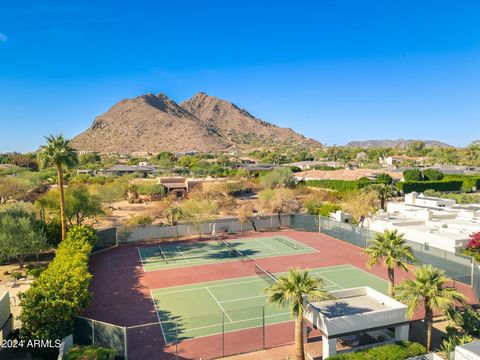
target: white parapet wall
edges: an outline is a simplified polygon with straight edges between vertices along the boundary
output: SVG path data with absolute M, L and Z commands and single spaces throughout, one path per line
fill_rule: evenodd
M 330 293 L 337 299 L 332 301 L 314 302 L 307 306 L 304 317 L 317 327 L 322 333 L 328 337 L 359 331 L 405 323 L 408 319 L 405 305 L 369 287 L 360 287 L 356 288 L 333 291 Z M 325 307 L 330 308 L 335 312 L 335 307 L 345 310 L 344 315 L 341 310 L 338 315 L 326 314 Z M 366 305 L 363 308 L 362 303 Z

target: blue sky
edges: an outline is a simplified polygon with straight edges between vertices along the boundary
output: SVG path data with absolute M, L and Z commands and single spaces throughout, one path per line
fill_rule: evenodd
M 37 148 L 48 133 L 61 133 L 71 137 L 88 128 L 95 117 L 123 98 L 161 91 L 179 103 L 200 91 L 230 100 L 262 119 L 293 129 L 329 145 L 341 145 L 351 140 L 387 138 L 417 138 L 442 140 L 457 146 L 463 146 L 480 137 L 480 1 L 384 1 L 344 1 L 340 0 L 306 1 L 91 1 L 16 1 L 0 0 L 0 151 L 29 151 Z

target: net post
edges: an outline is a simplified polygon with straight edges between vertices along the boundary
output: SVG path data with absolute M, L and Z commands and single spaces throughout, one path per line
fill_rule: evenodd
M 263 349 L 267 348 L 266 347 L 265 327 L 265 307 L 263 304 L 262 309 L 262 333 L 263 345 Z

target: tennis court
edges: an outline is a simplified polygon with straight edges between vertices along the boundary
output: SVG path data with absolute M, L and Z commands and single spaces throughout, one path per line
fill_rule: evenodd
M 284 235 L 275 235 L 273 236 L 226 240 L 219 239 L 191 244 L 175 245 L 162 245 L 143 247 L 137 249 L 145 272 L 150 271 L 183 267 L 229 261 L 242 261 L 247 262 L 253 259 L 277 256 L 282 256 L 317 252 L 317 250 Z
M 206 336 L 290 321 L 288 310 L 266 302 L 266 296 L 262 290 L 273 280 L 275 275 L 271 274 L 257 265 L 253 265 L 258 276 L 246 277 L 152 290 L 151 294 L 156 310 L 161 329 L 166 343 L 172 343 L 181 340 Z M 346 264 L 335 266 L 311 269 L 311 273 L 323 279 L 325 283 L 325 288 L 330 291 L 361 286 L 369 286 L 386 294 L 387 288 L 386 281 L 351 265 Z

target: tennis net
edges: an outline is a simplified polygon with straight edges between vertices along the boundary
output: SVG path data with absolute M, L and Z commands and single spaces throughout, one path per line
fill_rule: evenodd
M 165 264 L 166 262 L 167 264 L 167 259 L 165 254 L 160 246 L 158 246 L 160 253 L 161 256 Z
M 275 236 L 274 239 L 294 249 L 298 249 L 298 248 L 297 244 L 293 241 L 285 237 L 281 236 Z
M 269 284 L 271 284 L 277 282 L 277 277 L 270 272 L 264 269 L 260 266 L 256 264 L 255 265 L 255 273 L 263 279 L 263 280 Z
M 221 245 L 225 247 L 230 254 L 239 258 L 243 262 L 248 262 L 253 261 L 250 257 L 246 255 L 242 252 L 223 239 L 222 239 L 217 236 L 214 236 L 211 238 Z

